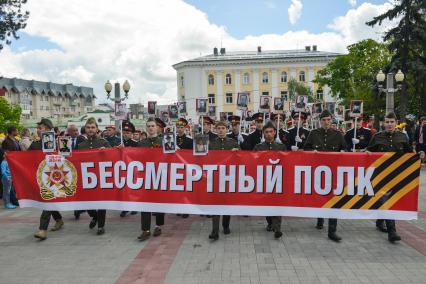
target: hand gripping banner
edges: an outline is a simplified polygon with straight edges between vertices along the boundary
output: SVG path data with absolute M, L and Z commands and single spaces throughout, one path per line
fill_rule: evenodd
M 163 154 L 162 149 L 128 148 L 116 149 L 83 150 L 74 152 L 72 157 L 45 155 L 40 151 L 7 153 L 7 158 L 21 207 L 35 207 L 48 210 L 112 209 L 116 210 L 219 215 L 288 216 L 354 219 L 395 219 L 408 220 L 417 218 L 420 160 L 417 154 L 377 153 L 341 153 L 261 151 L 257 152 L 239 151 L 210 151 L 207 156 L 194 156 L 190 150 L 180 150 L 173 154 Z

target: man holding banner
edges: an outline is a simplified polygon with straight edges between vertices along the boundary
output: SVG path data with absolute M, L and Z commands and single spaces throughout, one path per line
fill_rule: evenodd
M 285 151 L 287 147 L 283 144 L 275 143 L 275 137 L 277 133 L 277 130 L 273 122 L 269 121 L 264 125 L 263 130 L 262 128 L 265 141 L 256 145 L 253 151 Z M 281 227 L 281 216 L 267 216 L 266 219 L 268 224 L 266 230 L 274 232 L 274 236 L 277 240 L 282 236 Z
M 320 121 L 321 127 L 317 129 L 312 130 L 309 135 L 304 146 L 304 150 L 312 151 L 331 152 L 338 152 L 346 150 L 346 144 L 344 138 L 342 134 L 336 130 L 331 129 L 332 114 L 328 110 L 324 110 L 320 116 Z M 337 228 L 337 219 L 331 218 L 328 222 L 328 237 L 335 242 L 339 242 L 342 238 L 336 234 Z M 323 229 L 324 219 L 322 218 L 318 218 L 316 229 Z
M 233 151 L 240 150 L 240 147 L 237 141 L 228 137 L 227 136 L 227 130 L 228 124 L 224 121 L 220 121 L 216 123 L 216 128 L 218 137 L 209 142 L 209 150 L 231 150 Z M 210 235 L 209 234 L 209 239 L 215 240 L 219 240 L 219 229 L 220 215 L 214 215 L 212 219 L 212 231 Z M 222 218 L 222 224 L 225 235 L 230 234 L 230 230 L 229 226 L 231 217 L 228 215 L 224 215 Z
M 91 117 L 86 121 L 85 126 L 85 132 L 87 136 L 87 139 L 78 144 L 77 150 L 86 149 L 91 149 L 110 148 L 110 145 L 105 139 L 97 137 L 98 125 L 95 118 Z M 89 228 L 92 229 L 97 225 L 98 225 L 97 235 L 102 235 L 106 232 L 104 228 L 106 216 L 106 210 L 101 209 L 97 210 L 89 210 L 87 211 L 89 215 L 92 219 L 89 225 Z

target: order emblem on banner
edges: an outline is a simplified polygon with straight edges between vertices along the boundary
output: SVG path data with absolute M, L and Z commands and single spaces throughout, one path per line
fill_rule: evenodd
M 41 196 L 44 200 L 48 200 L 75 195 L 77 184 L 77 171 L 73 164 L 62 156 L 56 155 L 47 155 L 45 159 L 39 165 L 37 171 L 37 181 L 40 188 L 40 192 Z

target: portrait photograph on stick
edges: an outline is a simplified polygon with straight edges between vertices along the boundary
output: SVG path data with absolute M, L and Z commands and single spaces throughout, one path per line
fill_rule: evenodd
M 249 101 L 249 93 L 238 93 L 237 100 L 237 108 L 241 110 L 247 110 L 248 105 Z
M 67 136 L 63 137 L 59 137 L 58 140 L 58 151 L 59 155 L 70 157 L 72 152 L 72 147 L 71 143 L 72 143 L 71 137 Z
M 46 153 L 51 153 L 56 151 L 56 142 L 55 135 L 54 131 L 48 131 L 46 132 L 42 132 L 41 135 L 42 147 L 42 151 Z

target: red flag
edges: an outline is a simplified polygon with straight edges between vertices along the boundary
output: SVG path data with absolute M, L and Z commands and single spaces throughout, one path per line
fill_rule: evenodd
M 3 88 L 0 88 L 0 96 L 5 96 L 6 92 L 7 91 Z

